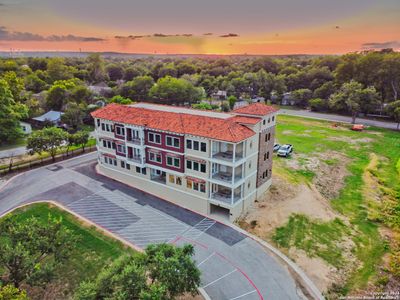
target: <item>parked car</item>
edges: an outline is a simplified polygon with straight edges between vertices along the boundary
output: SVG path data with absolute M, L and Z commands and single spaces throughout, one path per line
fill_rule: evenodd
M 293 146 L 290 144 L 287 144 L 280 146 L 279 151 L 278 149 L 277 155 L 283 157 L 288 157 L 293 151 Z
M 280 148 L 281 147 L 280 144 L 276 143 L 275 143 L 273 148 L 273 152 L 277 152 Z

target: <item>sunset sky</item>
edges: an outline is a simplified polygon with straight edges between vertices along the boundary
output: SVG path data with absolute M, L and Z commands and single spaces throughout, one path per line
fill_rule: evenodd
M 45 50 L 54 51 L 110 51 L 131 53 L 226 54 L 337 54 L 373 48 L 377 49 L 390 48 L 400 49 L 400 0 L 394 0 L 251 0 L 66 0 L 0 0 L 0 51 L 20 50 L 31 51 Z

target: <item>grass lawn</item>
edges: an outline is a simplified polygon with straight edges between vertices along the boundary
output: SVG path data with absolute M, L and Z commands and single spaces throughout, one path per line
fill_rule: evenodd
M 344 293 L 365 288 L 367 283 L 377 279 L 378 267 L 382 265 L 382 256 L 389 251 L 389 245 L 381 236 L 378 230 L 380 226 L 388 226 L 393 230 L 399 230 L 398 212 L 400 208 L 400 174 L 396 167 L 400 158 L 400 133 L 383 129 L 371 128 L 362 132 L 354 132 L 344 126 L 334 127 L 332 122 L 307 119 L 293 116 L 279 115 L 277 126 L 277 139 L 280 144 L 288 143 L 293 144 L 295 153 L 300 155 L 299 164 L 303 166 L 302 160 L 311 159 L 321 153 L 341 153 L 350 162 L 345 165 L 349 174 L 345 179 L 343 187 L 334 199 L 329 199 L 332 207 L 349 222 L 345 227 L 340 221 L 322 222 L 300 215 L 293 214 L 286 225 L 277 229 L 273 237 L 274 241 L 283 248 L 295 247 L 304 251 L 311 256 L 318 256 L 339 269 L 346 261 L 338 247 L 340 239 L 344 236 L 349 237 L 355 245 L 352 251 L 359 263 L 359 267 L 354 269 L 340 292 Z M 366 199 L 365 190 L 372 187 L 366 186 L 363 177 L 373 153 L 380 161 L 372 172 L 381 193 L 392 200 L 388 202 L 382 201 L 374 204 L 378 209 L 378 217 L 371 218 L 371 205 Z M 274 172 L 284 176 L 293 184 L 303 183 L 310 184 L 317 175 L 306 167 L 294 170 L 287 162 L 280 159 L 274 159 Z M 323 162 L 328 165 L 334 165 L 338 163 L 338 159 L 328 157 Z
M 55 284 L 52 283 L 50 287 L 46 289 L 46 294 L 50 293 L 52 299 L 70 299 L 81 281 L 95 278 L 100 271 L 107 263 L 125 253 L 129 252 L 133 253 L 134 251 L 113 238 L 104 235 L 93 227 L 85 226 L 74 216 L 58 208 L 45 203 L 38 203 L 17 210 L 12 213 L 12 217 L 21 222 L 33 216 L 37 217 L 41 221 L 46 222 L 49 214 L 57 218 L 62 218 L 62 224 L 81 238 L 71 257 L 66 264 L 56 270 L 57 278 Z M 32 291 L 33 299 L 43 299 L 43 291 Z

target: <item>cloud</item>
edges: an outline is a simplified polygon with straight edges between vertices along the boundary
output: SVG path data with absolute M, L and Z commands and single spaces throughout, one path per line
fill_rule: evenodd
M 11 41 L 40 41 L 61 42 L 68 41 L 89 42 L 93 42 L 104 41 L 104 39 L 96 37 L 88 37 L 76 36 L 71 34 L 67 35 L 57 35 L 45 36 L 28 32 L 10 31 L 4 26 L 0 26 L 0 40 Z
M 153 37 L 165 38 L 166 37 L 191 37 L 194 35 L 192 34 L 178 34 L 172 35 L 174 34 L 168 34 L 157 33 L 153 34 Z
M 213 35 L 214 34 L 210 32 L 209 33 L 205 33 L 202 35 L 209 36 Z
M 365 49 L 376 49 L 395 48 L 400 48 L 400 41 L 389 41 L 387 42 L 370 42 L 362 44 L 362 47 Z
M 239 35 L 234 33 L 227 33 L 229 34 L 220 35 L 220 37 L 224 38 L 235 37 L 239 37 Z
M 127 39 L 134 40 L 141 39 L 147 37 L 152 37 L 149 35 L 130 35 L 128 36 L 114 36 L 115 39 Z

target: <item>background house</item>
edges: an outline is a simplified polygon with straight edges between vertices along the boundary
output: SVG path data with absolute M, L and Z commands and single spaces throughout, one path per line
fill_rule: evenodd
M 51 110 L 42 115 L 34 118 L 32 118 L 33 124 L 39 127 L 42 127 L 46 125 L 46 123 L 51 123 L 56 126 L 60 126 L 61 124 L 61 116 L 65 113 Z

